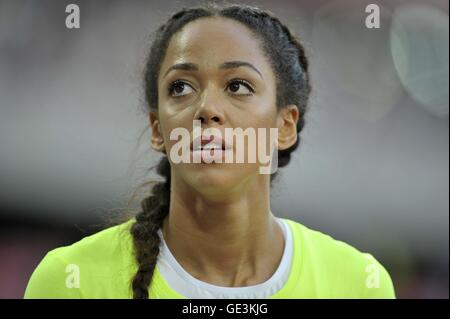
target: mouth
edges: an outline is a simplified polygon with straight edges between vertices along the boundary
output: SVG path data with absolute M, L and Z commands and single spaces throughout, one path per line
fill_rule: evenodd
M 232 147 L 227 143 L 220 137 L 216 135 L 208 136 L 203 135 L 191 141 L 190 150 L 194 157 L 200 158 L 202 163 L 223 162 L 224 157 L 227 152 L 232 151 Z
M 223 151 L 230 150 L 231 148 L 222 138 L 216 135 L 207 136 L 203 135 L 193 140 L 190 145 L 190 150 L 193 151 Z

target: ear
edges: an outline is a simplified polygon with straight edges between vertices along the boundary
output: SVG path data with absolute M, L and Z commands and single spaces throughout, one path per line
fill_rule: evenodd
M 151 111 L 149 115 L 150 125 L 152 131 L 151 144 L 152 148 L 158 152 L 166 153 L 165 152 L 165 148 L 164 141 L 162 135 L 161 126 L 159 121 L 157 112 L 153 111 Z
M 297 131 L 297 124 L 299 116 L 299 111 L 296 105 L 287 105 L 281 109 L 278 113 L 277 121 L 278 131 L 278 149 L 283 150 L 287 149 L 293 145 L 294 145 L 297 140 L 298 136 Z

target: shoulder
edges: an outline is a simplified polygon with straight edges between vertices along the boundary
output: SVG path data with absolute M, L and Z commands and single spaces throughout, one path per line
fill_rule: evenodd
M 48 252 L 36 268 L 30 278 L 25 293 L 25 298 L 80 298 L 88 289 L 91 293 L 94 285 L 100 286 L 103 281 L 114 283 L 114 280 L 127 275 L 133 265 L 131 236 L 128 231 L 134 219 L 130 219 L 126 222 L 106 229 L 86 237 L 68 246 L 59 247 Z
M 131 238 L 129 231 L 130 226 L 132 225 L 133 219 L 131 219 L 124 223 L 107 228 L 92 235 L 85 237 L 71 245 L 57 248 L 50 251 L 44 259 L 55 260 L 61 260 L 70 263 L 78 263 L 84 266 L 94 263 L 98 266 L 98 263 L 107 262 L 109 263 L 111 258 L 118 259 L 121 255 L 123 258 L 123 251 L 130 248 Z
M 294 243 L 295 251 L 301 271 L 314 279 L 314 286 L 318 293 L 326 297 L 347 298 L 395 298 L 395 293 L 391 277 L 386 269 L 372 254 L 361 251 L 347 243 L 336 239 L 331 236 L 317 230 L 312 229 L 302 224 L 292 220 L 286 219 L 293 230 Z

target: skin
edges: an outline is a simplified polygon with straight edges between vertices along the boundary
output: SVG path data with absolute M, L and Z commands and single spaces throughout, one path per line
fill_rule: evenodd
M 224 128 L 278 128 L 278 149 L 285 149 L 294 144 L 297 138 L 296 125 L 299 114 L 295 105 L 288 105 L 281 108 L 276 108 L 276 88 L 275 75 L 256 38 L 246 26 L 228 18 L 208 17 L 190 23 L 172 37 L 160 69 L 158 81 L 158 111 L 150 113 L 149 119 L 152 132 L 151 144 L 155 150 L 169 154 L 171 148 L 177 141 L 170 141 L 170 131 L 181 126 L 192 132 L 194 119 L 203 119 L 202 128 L 215 127 L 224 134 Z M 215 285 L 229 287 L 256 285 L 269 279 L 276 270 L 281 260 L 285 245 L 282 230 L 270 211 L 270 175 L 259 174 L 259 163 L 171 164 L 171 198 L 169 215 L 164 222 L 162 230 L 166 243 L 176 259 L 186 271 L 199 280 Z M 249 67 L 243 66 L 227 69 L 218 69 L 219 65 L 229 61 L 244 61 L 252 64 L 260 74 Z M 167 70 L 174 64 L 187 62 L 197 64 L 198 70 L 173 70 L 166 74 Z M 176 80 L 182 80 L 187 83 L 176 91 L 180 98 L 171 96 L 168 92 L 170 85 Z M 237 78 L 242 79 L 250 83 L 254 93 L 243 85 L 230 85 L 230 81 Z

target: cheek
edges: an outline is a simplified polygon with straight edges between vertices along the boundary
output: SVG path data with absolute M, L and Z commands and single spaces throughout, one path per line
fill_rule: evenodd
M 182 139 L 181 134 L 183 134 L 183 141 L 186 139 L 191 129 L 189 126 L 178 122 L 173 122 L 173 123 L 169 121 L 165 123 L 164 132 L 163 137 L 164 135 L 164 140 L 166 147 L 166 151 L 170 151 L 171 147 Z M 174 136 L 174 138 L 172 141 L 170 138 L 171 132 Z
M 178 128 L 183 128 L 189 131 L 193 130 L 192 129 L 192 119 L 181 112 L 175 113 L 171 113 L 169 108 L 163 104 L 159 112 L 159 117 L 161 125 L 162 133 L 164 137 L 165 141 L 170 142 L 170 135 L 172 131 Z
M 263 128 L 276 127 L 277 119 L 276 119 L 278 112 L 276 105 L 276 100 L 274 92 L 271 90 L 266 92 L 262 95 L 250 102 L 241 109 L 240 108 L 240 113 L 236 118 L 243 127 Z
M 253 105 L 237 116 L 236 117 L 236 127 L 248 128 L 251 127 L 256 129 L 259 128 L 264 128 L 277 127 L 277 112 L 275 104 L 256 104 L 258 105 Z

